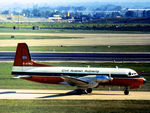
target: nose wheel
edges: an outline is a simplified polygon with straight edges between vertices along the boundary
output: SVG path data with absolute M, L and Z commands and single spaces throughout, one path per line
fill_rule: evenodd
M 128 87 L 125 87 L 124 94 L 126 95 L 130 94 L 129 93 Z
M 85 91 L 87 91 L 87 93 L 92 93 L 92 88 L 89 88 Z

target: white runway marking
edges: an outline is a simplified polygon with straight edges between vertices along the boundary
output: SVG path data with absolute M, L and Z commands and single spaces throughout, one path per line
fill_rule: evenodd
M 93 93 L 91 94 L 77 95 L 69 94 L 67 93 L 71 91 L 69 90 L 28 90 L 10 89 L 0 89 L 0 99 L 59 99 L 76 100 L 150 100 L 150 92 L 134 91 L 130 91 L 130 94 L 128 95 L 124 95 L 123 91 L 93 91 Z

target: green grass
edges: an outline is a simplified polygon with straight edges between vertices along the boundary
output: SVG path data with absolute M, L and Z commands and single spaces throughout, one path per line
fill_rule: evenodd
M 0 63 L 0 89 L 50 89 L 48 90 L 57 89 L 67 89 L 72 90 L 76 88 L 76 87 L 69 86 L 63 85 L 52 85 L 36 83 L 28 81 L 27 81 L 20 79 L 15 79 L 11 78 L 14 77 L 11 75 L 12 63 Z M 134 69 L 141 75 L 146 75 L 144 76 L 147 80 L 147 82 L 146 84 L 142 86 L 142 88 L 136 90 L 150 91 L 150 76 L 148 76 L 150 72 L 149 70 L 150 64 L 125 64 L 107 63 L 69 63 L 63 62 L 61 63 L 42 63 L 45 64 L 49 64 L 59 66 L 67 66 L 84 67 L 88 66 L 95 67 L 115 67 L 117 65 L 119 67 L 126 67 Z M 96 89 L 94 90 L 109 90 L 109 87 L 100 87 Z M 118 87 L 112 87 L 112 90 L 123 90 L 121 87 L 121 89 Z
M 112 47 L 104 46 L 62 46 L 64 47 L 53 46 L 43 47 L 45 46 L 39 47 L 32 47 L 31 45 L 30 50 L 33 51 L 59 51 L 70 52 L 68 51 L 73 52 L 136 52 L 134 51 L 139 52 L 150 52 L 150 45 L 145 45 L 139 46 L 141 45 L 130 46 L 130 45 L 128 46 L 110 46 Z
M 104 33 L 108 32 L 109 34 L 109 31 L 105 31 L 93 30 L 78 30 L 64 29 L 47 29 L 33 30 L 31 28 L 29 29 L 20 29 L 14 30 L 11 28 L 0 28 L 0 33 L 11 33 L 9 32 L 14 33 Z
M 54 51 L 59 52 L 150 52 L 150 45 L 123 45 L 121 46 L 109 46 L 111 47 L 105 46 L 31 46 L 29 47 L 30 51 L 51 51 L 56 52 Z M 0 47 L 0 51 L 15 51 L 16 49 L 16 47 Z
M 87 33 L 85 34 L 90 33 L 117 33 L 121 34 L 123 33 L 138 34 L 149 34 L 150 32 L 138 31 L 118 31 L 104 30 L 88 30 L 74 29 L 47 29 L 33 30 L 31 28 L 27 29 L 21 29 L 13 30 L 13 28 L 5 28 L 1 27 L 0 29 L 0 33 L 11 33 L 9 32 L 14 33 Z
M 0 105 L 1 107 L 0 112 L 3 113 L 59 113 L 82 113 L 122 113 L 141 113 L 139 112 L 149 113 L 150 111 L 150 101 L 146 101 L 140 100 L 139 101 L 135 100 L 128 100 L 118 101 L 112 100 L 114 101 L 108 100 L 85 100 L 45 100 L 0 100 Z
M 95 22 L 93 23 L 94 22 L 88 23 L 59 23 L 55 22 L 57 23 L 43 22 L 30 22 L 32 23 L 28 22 L 22 23 L 21 21 L 20 23 L 10 22 L 0 23 L 0 28 L 5 29 L 3 28 L 9 29 L 13 29 L 14 26 L 21 28 L 19 30 L 27 29 L 33 30 L 32 29 L 33 26 L 38 26 L 42 29 L 60 29 L 64 30 L 64 29 L 66 30 L 62 32 L 68 32 L 72 30 L 73 32 L 80 29 L 81 31 L 88 30 L 86 31 L 90 30 L 95 32 L 95 31 L 102 32 L 100 31 L 105 32 L 107 32 L 104 30 L 109 30 L 109 32 L 127 31 L 138 31 L 147 32 L 145 31 L 149 32 L 149 29 L 150 25 L 145 23 L 146 24 L 138 23 L 109 23 L 109 21 L 105 22 L 102 19 L 101 23 L 99 20 L 100 23 Z M 125 20 L 130 21 L 130 19 L 125 19 L 124 22 Z M 18 33 L 18 30 L 14 30 L 16 31 L 15 32 L 17 31 Z M 116 27 L 117 26 L 119 27 Z
M 17 35 L 19 36 L 14 36 L 14 38 L 10 38 L 12 37 L 9 35 L 0 35 L 0 40 L 4 40 L 9 39 L 13 40 L 18 39 L 69 39 L 80 38 L 82 37 L 68 37 L 54 36 L 25 36 Z
M 139 112 L 149 113 L 150 111 L 150 101 L 142 100 L 117 100 L 119 101 L 113 100 L 0 100 L 0 108 L 1 106 L 0 112 L 3 113 L 50 113 L 48 112 L 57 113 L 86 113 L 115 113 L 113 112 L 122 113 L 141 113 Z M 46 89 L 50 90 L 55 89 L 75 89 L 75 87 L 68 86 L 62 85 L 48 85 L 31 82 L 19 79 L 12 79 L 11 71 L 12 65 L 12 63 L 0 63 L 0 89 L 4 88 L 5 89 Z M 150 64 L 124 64 L 104 63 L 71 63 L 64 62 L 60 63 L 42 63 L 45 64 L 49 64 L 59 66 L 86 66 L 90 65 L 92 67 L 115 67 L 116 65 L 120 67 L 127 67 L 132 68 L 136 70 L 142 74 L 144 72 L 149 72 L 149 68 Z M 150 76 L 147 75 L 145 76 L 148 81 L 143 87 L 137 90 L 141 90 L 150 91 Z M 104 87 L 100 87 L 96 90 L 108 90 L 108 87 L 102 88 Z M 113 87 L 112 90 L 118 90 L 118 87 Z
M 0 88 L 5 89 L 64 89 L 67 87 L 63 85 L 57 86 L 59 85 L 52 85 L 42 84 L 31 82 L 24 80 L 20 79 L 16 79 L 12 78 L 13 76 L 11 75 L 12 63 L 0 63 Z M 68 87 L 66 88 L 68 89 L 72 89 L 72 87 L 70 86 Z

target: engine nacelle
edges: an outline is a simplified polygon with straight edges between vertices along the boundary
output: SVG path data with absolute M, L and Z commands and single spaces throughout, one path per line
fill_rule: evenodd
M 105 75 L 96 75 L 96 81 L 100 83 L 103 83 L 108 82 L 113 80 L 113 78 Z
M 93 81 L 89 82 L 89 83 L 87 87 L 88 88 L 94 88 L 99 86 L 99 83 L 94 81 Z

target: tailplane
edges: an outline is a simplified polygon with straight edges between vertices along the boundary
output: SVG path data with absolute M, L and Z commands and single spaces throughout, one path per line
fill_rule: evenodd
M 49 66 L 47 65 L 35 63 L 32 59 L 31 61 L 31 57 L 29 51 L 28 45 L 25 43 L 18 43 L 17 50 L 16 48 L 16 53 L 14 61 L 14 65 L 12 66 Z

